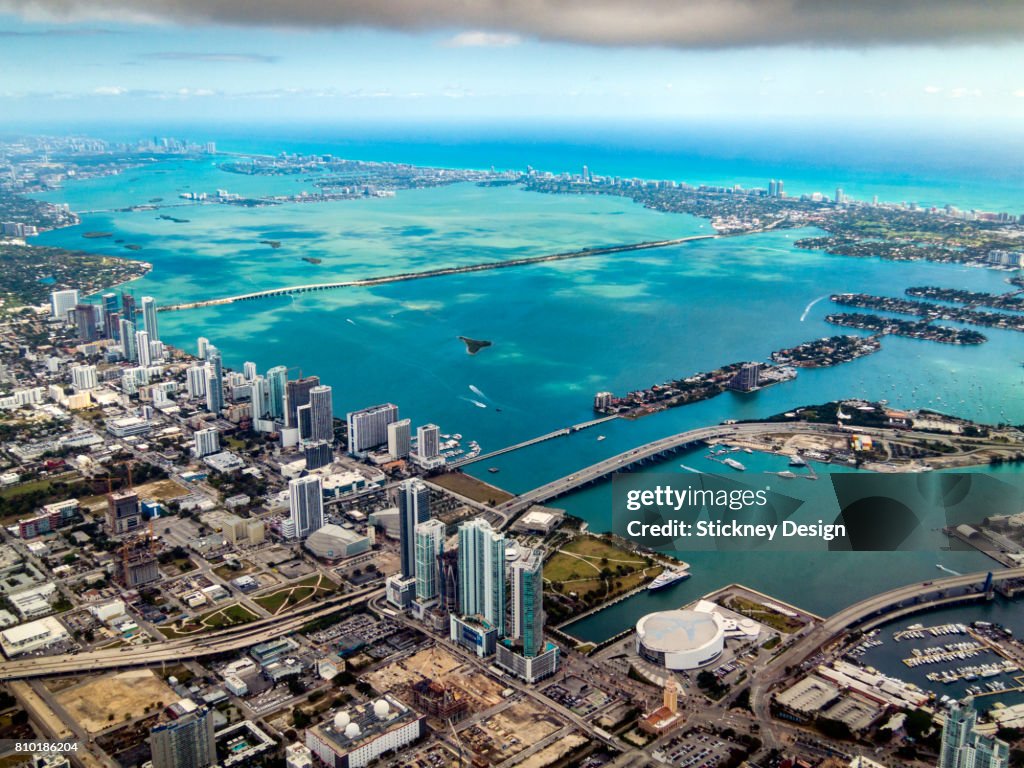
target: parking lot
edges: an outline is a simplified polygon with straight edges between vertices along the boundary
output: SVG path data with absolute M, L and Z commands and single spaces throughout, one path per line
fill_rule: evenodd
M 728 762 L 732 751 L 741 751 L 740 747 L 715 735 L 699 730 L 691 730 L 684 734 L 674 737 L 659 749 L 662 760 L 680 768 L 713 768 L 724 765 Z
M 600 709 L 610 702 L 614 698 L 601 689 L 589 683 L 578 677 L 569 677 L 542 690 L 544 695 L 561 705 L 569 709 L 578 716 L 587 716 Z

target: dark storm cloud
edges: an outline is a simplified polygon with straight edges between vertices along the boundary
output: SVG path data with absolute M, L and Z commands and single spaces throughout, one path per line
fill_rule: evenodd
M 157 20 L 186 24 L 219 23 L 234 25 L 302 28 L 363 26 L 399 30 L 475 30 L 594 45 L 663 46 L 685 48 L 718 48 L 804 44 L 851 47 L 870 45 L 1020 40 L 1024 31 L 1024 4 L 1013 0 L 721 0 L 450 0 L 0 0 L 0 8 L 12 9 L 27 18 L 66 20 L 98 19 L 134 21 Z

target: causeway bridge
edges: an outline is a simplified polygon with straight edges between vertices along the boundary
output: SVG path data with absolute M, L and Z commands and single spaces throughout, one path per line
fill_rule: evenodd
M 668 247 L 692 241 L 718 238 L 720 235 L 698 235 L 672 239 L 611 246 L 605 246 L 538 256 L 441 268 L 361 279 L 281 287 L 214 299 L 158 306 L 158 312 L 178 311 L 224 305 L 237 302 L 345 288 L 368 287 L 392 283 L 469 273 L 511 268 L 565 260 L 601 256 L 618 253 Z
M 615 473 L 629 471 L 643 465 L 660 462 L 676 453 L 690 449 L 712 439 L 740 438 L 778 432 L 827 435 L 836 433 L 833 425 L 756 423 L 752 424 L 724 424 L 698 428 L 650 442 L 638 448 L 613 456 L 532 490 L 494 507 L 508 522 L 533 505 L 542 504 L 575 491 L 583 487 L 603 481 Z
M 618 418 L 618 415 L 611 415 L 576 424 L 569 427 L 562 428 L 530 439 L 471 458 L 465 458 L 448 464 L 449 469 L 457 469 L 467 465 L 483 461 L 546 441 L 560 437 L 568 436 L 576 432 L 582 431 Z

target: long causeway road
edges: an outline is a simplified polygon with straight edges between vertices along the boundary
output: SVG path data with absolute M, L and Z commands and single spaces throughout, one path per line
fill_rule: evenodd
M 662 248 L 699 240 L 714 239 L 722 235 L 698 235 L 666 240 L 590 248 L 574 251 L 469 265 L 441 268 L 354 280 L 301 285 L 270 289 L 214 299 L 160 306 L 157 311 L 176 311 L 209 307 L 273 297 L 344 288 L 369 287 L 391 283 L 432 278 L 460 274 L 510 268 L 573 259 L 593 257 L 625 252 Z

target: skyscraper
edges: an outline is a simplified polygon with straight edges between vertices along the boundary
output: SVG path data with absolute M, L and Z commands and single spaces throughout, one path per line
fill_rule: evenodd
M 411 419 L 402 419 L 397 421 L 392 422 L 387 425 L 387 443 L 389 455 L 396 459 L 401 459 L 406 457 L 410 454 L 411 440 Z
M 135 331 L 135 343 L 138 362 L 143 366 L 150 366 L 152 362 L 150 339 L 148 331 Z
M 403 481 L 400 487 L 398 499 L 401 567 L 402 578 L 406 579 L 414 576 L 416 572 L 415 553 L 415 530 L 417 525 L 430 519 L 430 505 L 429 488 L 421 481 L 417 479 Z
M 119 322 L 119 336 L 121 345 L 125 359 L 133 362 L 138 361 L 138 350 L 136 342 L 136 328 L 135 323 L 123 318 Z
M 303 539 L 323 526 L 322 482 L 319 476 L 306 476 L 289 481 L 289 523 L 294 538 Z
M 129 293 L 122 293 L 121 303 L 122 305 L 122 317 L 130 322 L 136 323 L 136 303 L 133 295 Z
M 356 411 L 347 414 L 348 437 L 348 452 L 357 455 L 362 454 L 387 443 L 387 425 L 399 419 L 398 405 L 387 403 Z
M 511 566 L 512 600 L 512 638 L 523 644 L 523 656 L 532 657 L 544 648 L 543 627 L 543 551 L 537 547 L 524 552 L 522 557 Z
M 443 550 L 445 535 L 445 524 L 439 520 L 431 519 L 416 525 L 414 533 L 415 541 L 415 563 L 416 599 L 425 602 L 437 598 L 440 593 L 439 574 L 440 560 Z
M 439 426 L 432 424 L 426 424 L 417 428 L 417 454 L 420 458 L 427 459 L 433 458 L 439 456 Z
M 154 298 L 149 296 L 144 296 L 141 300 L 141 305 L 143 314 L 145 330 L 148 332 L 151 340 L 159 340 L 159 335 L 157 319 L 157 305 Z
M 976 731 L 977 713 L 971 703 L 953 703 L 947 712 L 941 743 L 939 768 L 1006 768 L 1009 764 L 1009 744 L 994 737 L 981 735 Z
M 204 707 L 200 707 L 152 728 L 150 732 L 150 741 L 153 768 L 209 768 L 217 764 L 217 758 L 214 731 L 214 720 L 212 711 Z
M 213 413 L 218 414 L 224 409 L 223 379 L 223 371 L 221 355 L 218 349 L 211 344 L 207 348 L 207 384 L 206 388 L 207 410 Z
M 117 295 L 113 293 L 105 293 L 102 297 L 103 329 L 105 338 L 112 339 L 116 338 L 119 330 L 117 323 L 120 318 L 119 312 L 118 299 Z
M 74 306 L 70 312 L 77 334 L 77 339 L 85 341 L 93 341 L 98 339 L 99 335 L 96 318 L 96 307 L 90 304 L 79 303 Z
M 459 613 L 465 616 L 479 616 L 502 637 L 505 633 L 505 537 L 494 530 L 483 517 L 460 524 L 458 535 Z
M 205 397 L 207 389 L 207 371 L 205 366 L 201 365 L 190 366 L 186 371 L 186 389 L 190 398 L 196 398 Z
M 79 302 L 79 293 L 77 289 L 62 290 L 51 292 L 51 309 L 53 318 L 65 321 L 68 321 L 68 314 Z
M 95 366 L 89 365 L 81 365 L 77 366 L 72 366 L 70 370 L 72 381 L 72 386 L 76 392 L 86 391 L 96 388 L 97 384 L 97 371 Z
M 257 366 L 255 362 L 247 361 L 243 365 L 243 373 L 247 381 L 252 381 L 257 375 Z
M 310 376 L 287 382 L 285 393 L 285 426 L 292 428 L 298 427 L 298 407 L 309 403 L 309 394 L 312 389 L 320 385 L 319 377 L 315 376 Z
M 309 392 L 309 399 L 311 426 L 309 440 L 324 441 L 332 442 L 334 437 L 332 391 L 331 386 L 321 385 L 312 388 Z
M 267 415 L 269 411 L 269 388 L 267 380 L 262 376 L 258 375 L 252 380 L 250 397 L 252 409 L 252 415 L 254 419 L 264 419 Z
M 283 366 L 277 366 L 269 369 L 266 374 L 268 384 L 269 414 L 272 419 L 279 420 L 284 419 L 285 407 L 285 397 L 287 381 L 287 368 Z
M 208 348 L 210 345 L 209 340 L 205 337 L 198 337 L 197 342 L 197 356 L 199 359 L 206 360 L 207 356 Z

